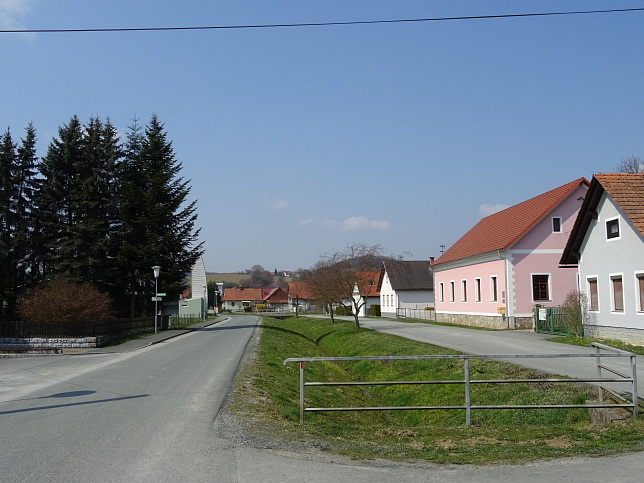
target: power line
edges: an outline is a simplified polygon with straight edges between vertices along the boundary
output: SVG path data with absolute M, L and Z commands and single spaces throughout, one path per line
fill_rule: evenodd
M 575 15 L 616 13 L 644 11 L 644 8 L 637 8 L 557 12 L 510 14 L 469 16 L 424 18 L 383 20 L 309 23 L 275 24 L 241 25 L 171 27 L 112 28 L 55 29 L 26 29 L 0 30 L 0 33 L 69 33 L 92 32 L 130 32 L 204 30 L 249 29 L 272 28 L 307 27 L 345 26 L 358 25 L 385 24 L 421 22 L 472 20 L 552 16 Z

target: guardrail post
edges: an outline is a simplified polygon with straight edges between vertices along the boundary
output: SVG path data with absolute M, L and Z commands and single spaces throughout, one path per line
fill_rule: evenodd
M 630 356 L 631 370 L 632 384 L 633 406 L 633 418 L 637 420 L 639 409 L 639 401 L 637 383 L 636 362 L 636 358 L 635 354 Z
M 304 362 L 300 360 L 299 364 L 300 368 L 300 423 L 303 424 L 304 422 Z
M 469 362 L 469 358 L 464 358 L 464 378 L 465 382 L 464 386 L 465 390 L 466 417 L 466 425 L 469 426 L 471 425 L 471 412 L 470 389 L 470 385 Z
M 602 379 L 601 358 L 600 348 L 594 345 L 596 355 L 597 373 L 599 379 Z M 600 403 L 604 403 L 604 398 L 603 387 L 601 382 L 599 382 L 598 387 L 598 399 Z

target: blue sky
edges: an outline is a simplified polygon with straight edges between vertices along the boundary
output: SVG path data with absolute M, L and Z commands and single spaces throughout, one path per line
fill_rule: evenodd
M 135 116 L 145 123 L 154 113 L 164 122 L 186 179 L 192 180 L 191 198 L 196 200 L 208 272 L 240 271 L 258 264 L 268 269 L 289 270 L 312 267 L 321 254 L 341 250 L 350 243 L 381 244 L 387 253 L 417 260 L 438 256 L 492 209 L 511 205 L 583 176 L 613 171 L 621 158 L 644 154 L 644 12 L 321 27 L 94 33 L 0 33 L 2 93 L 0 123 L 19 139 L 30 120 L 37 129 L 41 156 L 59 127 L 75 114 L 84 122 L 97 114 L 124 130 Z M 321 0 L 223 1 L 115 0 L 91 3 L 86 0 L 0 0 L 0 29 L 73 29 L 252 25 L 448 17 L 644 7 L 644 0 L 505 0 L 380 0 Z

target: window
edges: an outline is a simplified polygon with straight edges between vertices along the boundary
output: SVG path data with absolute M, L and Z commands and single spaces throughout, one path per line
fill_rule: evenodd
M 613 296 L 613 311 L 618 312 L 624 312 L 623 289 L 622 275 L 615 275 L 611 276 L 611 280 Z
M 481 280 L 480 278 L 476 278 L 475 281 L 475 302 L 481 302 Z
M 644 274 L 639 272 L 636 276 L 636 280 L 638 295 L 639 296 L 638 301 L 637 312 L 644 312 Z
M 618 217 L 613 219 L 606 220 L 606 233 L 607 239 L 612 239 L 619 238 L 620 234 L 619 225 L 619 221 Z
M 492 276 L 490 280 L 491 280 L 491 286 L 490 290 L 491 302 L 497 302 L 498 298 L 498 293 L 497 278 L 496 276 Z
M 455 300 L 455 284 L 452 280 L 450 283 L 450 302 L 454 302 Z
M 549 275 L 532 275 L 533 297 L 533 301 L 549 301 Z
M 462 280 L 461 282 L 462 296 L 462 302 L 467 302 L 467 282 L 466 280 Z
M 599 311 L 598 289 L 597 280 L 596 278 L 586 280 L 588 284 L 588 289 L 590 308 L 591 311 Z
M 562 221 L 561 217 L 553 217 L 552 220 L 552 229 L 553 233 L 561 233 L 562 229 Z
M 445 283 L 441 282 L 439 284 L 439 300 L 440 302 L 444 302 L 444 284 Z

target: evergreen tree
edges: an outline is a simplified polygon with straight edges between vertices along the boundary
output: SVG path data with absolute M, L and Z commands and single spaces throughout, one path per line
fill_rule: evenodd
M 173 149 L 162 124 L 156 116 L 152 116 L 143 136 L 135 127 L 130 130 L 122 172 L 123 178 L 120 204 L 123 223 L 126 228 L 120 256 L 122 266 L 127 264 L 132 283 L 131 290 L 149 293 L 155 288 L 151 267 L 159 264 L 162 268 L 162 275 L 159 280 L 160 290 L 177 293 L 183 289 L 185 277 L 203 251 L 201 243 L 196 243 L 200 230 L 195 230 L 196 214 L 196 202 L 187 200 L 190 190 L 189 183 L 179 176 L 182 166 L 176 159 Z M 140 310 L 147 311 L 150 304 L 146 303 Z
M 13 141 L 9 128 L 7 129 L 0 140 L 0 265 L 3 269 L 0 273 L 0 313 L 3 317 L 7 316 L 11 286 L 11 276 L 9 272 L 12 262 L 11 258 L 12 236 L 13 232 L 11 208 L 14 190 L 13 187 L 13 171 L 15 167 L 17 155 L 16 149 L 16 145 Z
M 57 275 L 80 281 L 76 275 L 79 265 L 79 241 L 73 237 L 72 227 L 80 221 L 78 205 L 80 175 L 79 168 L 83 163 L 83 134 L 81 124 L 77 116 L 73 116 L 68 123 L 59 128 L 58 137 L 52 140 L 48 147 L 47 154 L 41 161 L 39 168 L 42 178 L 36 197 L 38 229 L 38 239 L 41 244 L 39 260 L 43 276 Z
M 36 137 L 35 130 L 31 122 L 26 129 L 26 136 L 18 147 L 13 141 L 8 128 L 0 140 L 0 229 L 0 263 L 3 268 L 0 274 L 0 314 L 6 318 L 12 318 L 15 313 L 16 302 L 26 291 L 32 283 L 32 271 L 29 263 L 32 244 L 31 237 L 33 226 L 31 205 L 35 180 L 36 148 L 35 150 Z

